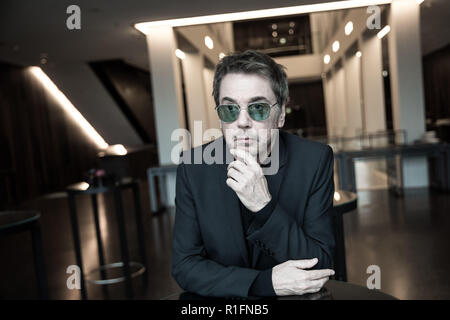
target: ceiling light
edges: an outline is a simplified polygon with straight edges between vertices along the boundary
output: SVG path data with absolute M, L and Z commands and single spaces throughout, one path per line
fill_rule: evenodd
M 135 24 L 134 27 L 146 35 L 148 33 L 150 28 L 163 26 L 174 27 L 195 25 L 246 20 L 264 18 L 284 16 L 327 11 L 356 8 L 361 7 L 367 7 L 373 5 L 389 4 L 393 0 L 345 0 L 343 1 L 338 1 L 315 4 L 305 5 L 268 9 L 257 10 L 220 14 L 174 19 L 145 22 Z
M 182 51 L 178 49 L 176 49 L 175 54 L 178 58 L 182 60 L 185 59 L 185 53 Z
M 280 38 L 279 42 L 281 42 L 279 43 L 283 45 L 286 44 L 286 38 L 282 37 L 283 38 Z
M 377 36 L 380 40 L 381 39 L 388 33 L 389 33 L 390 29 L 390 26 L 388 25 L 386 25 L 383 29 L 378 32 Z
M 340 46 L 340 45 L 339 41 L 334 41 L 332 45 L 332 48 L 333 52 L 337 52 L 339 50 Z
M 385 77 L 389 76 L 388 75 L 388 71 L 384 70 L 382 72 L 382 76 Z
M 362 54 L 361 51 L 357 51 L 356 53 L 356 57 L 361 58 Z
M 330 60 L 331 60 L 330 55 L 328 55 L 328 54 L 324 56 L 324 62 L 325 64 L 329 64 Z
M 219 54 L 219 59 L 223 59 L 226 55 L 222 52 Z
M 279 34 L 275 31 L 272 32 L 272 37 L 276 38 L 278 35 Z
M 127 153 L 127 151 L 125 147 L 121 144 L 118 144 L 111 146 L 108 148 L 111 154 L 118 155 L 126 155 Z
M 42 69 L 38 67 L 30 67 L 31 72 L 54 97 L 58 101 L 60 105 L 69 115 L 82 129 L 86 134 L 100 149 L 104 149 L 108 147 L 108 145 L 105 141 L 97 132 L 91 125 L 75 107 L 67 97 L 59 89 L 48 76 L 44 73 Z
M 209 36 L 205 36 L 204 41 L 206 47 L 210 49 L 213 49 L 214 47 L 213 41 Z
M 419 5 L 425 1 L 423 0 L 416 0 Z
M 351 34 L 353 30 L 353 25 L 352 21 L 349 21 L 345 26 L 345 33 L 347 36 Z

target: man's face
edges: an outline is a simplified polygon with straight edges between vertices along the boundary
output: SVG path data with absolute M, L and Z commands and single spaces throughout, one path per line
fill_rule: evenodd
M 247 112 L 247 106 L 253 102 L 264 102 L 273 105 L 277 102 L 276 97 L 271 87 L 270 81 L 264 77 L 255 74 L 233 73 L 229 73 L 223 77 L 220 87 L 219 104 L 237 104 L 241 107 L 241 111 L 237 120 L 230 123 L 221 121 L 222 131 L 229 149 L 242 149 L 246 151 L 256 158 L 258 154 L 262 154 L 267 153 L 271 145 L 271 129 L 281 128 L 284 123 L 285 114 L 284 107 L 279 111 L 281 106 L 276 105 L 270 109 L 270 115 L 266 120 L 260 121 L 253 120 Z

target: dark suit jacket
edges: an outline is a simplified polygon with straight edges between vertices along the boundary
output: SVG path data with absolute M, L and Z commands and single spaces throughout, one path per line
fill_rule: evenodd
M 175 203 L 176 207 L 173 241 L 172 274 L 180 286 L 185 290 L 205 296 L 233 296 L 246 297 L 253 282 L 260 272 L 288 260 L 319 258 L 314 269 L 331 268 L 335 245 L 331 219 L 334 191 L 333 168 L 333 152 L 329 146 L 308 140 L 280 131 L 280 169 L 276 175 L 267 175 L 268 187 L 275 204 L 270 215 L 256 215 L 247 232 L 247 240 L 251 241 L 260 250 L 254 250 L 252 259 L 248 256 L 240 214 L 240 200 L 234 191 L 226 185 L 227 173 L 227 164 L 193 164 L 181 163 L 177 170 L 176 195 Z M 224 153 L 229 151 L 222 136 L 212 142 L 182 154 L 183 159 L 193 159 L 193 153 L 213 144 L 220 145 Z

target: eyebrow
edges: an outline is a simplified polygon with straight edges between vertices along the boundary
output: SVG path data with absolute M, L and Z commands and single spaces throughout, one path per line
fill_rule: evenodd
M 249 104 L 250 103 L 263 100 L 269 102 L 270 102 L 266 97 L 262 96 L 255 96 L 257 97 L 253 97 L 249 100 Z M 222 101 L 226 100 L 230 102 L 238 104 L 235 100 L 229 97 L 224 97 L 223 96 Z

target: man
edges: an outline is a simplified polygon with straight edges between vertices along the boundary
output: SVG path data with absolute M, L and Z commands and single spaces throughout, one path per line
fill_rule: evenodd
M 275 63 L 269 56 L 252 51 L 225 56 L 219 63 L 215 72 L 213 90 L 217 113 L 221 121 L 223 136 L 210 143 L 184 153 L 177 171 L 176 198 L 176 211 L 173 241 L 173 276 L 183 289 L 203 296 L 231 297 L 301 295 L 318 291 L 335 272 L 331 270 L 334 245 L 334 239 L 330 218 L 334 193 L 333 170 L 333 153 L 329 146 L 305 140 L 278 130 L 283 126 L 285 119 L 285 107 L 288 101 L 288 89 L 287 78 L 282 66 Z M 212 145 L 223 146 L 224 155 L 232 155 L 235 161 L 210 164 L 203 162 L 199 164 L 192 163 L 192 154 L 199 150 L 203 152 Z M 262 170 L 273 165 L 277 166 L 276 173 L 264 175 Z

